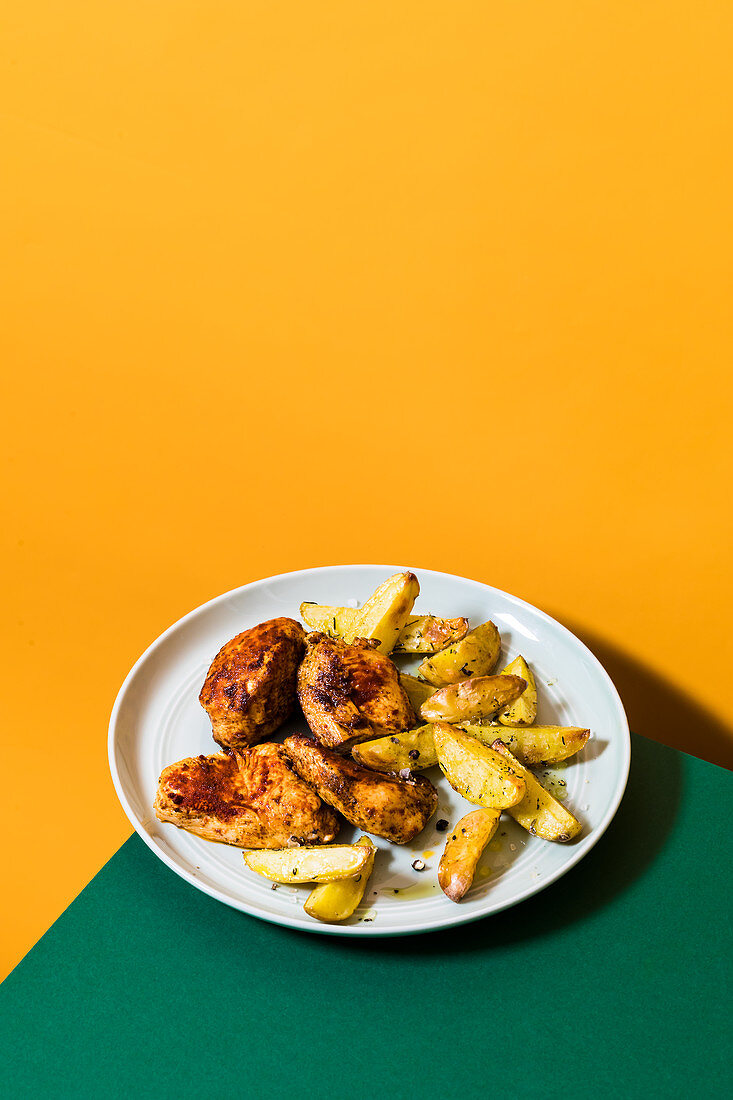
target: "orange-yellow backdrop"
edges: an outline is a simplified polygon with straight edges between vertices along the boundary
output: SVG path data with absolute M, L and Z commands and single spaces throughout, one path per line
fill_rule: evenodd
M 719 0 L 402 2 L 191 0 L 28 0 L 6 16 L 2 48 L 2 322 L 7 500 L 2 536 L 7 624 L 2 641 L 5 933 L 1 964 L 12 966 L 130 833 L 106 775 L 106 724 L 116 690 L 133 660 L 170 621 L 223 590 L 271 573 L 324 563 L 391 561 L 467 574 L 512 591 L 552 612 L 584 636 L 609 665 L 639 732 L 730 765 L 733 755 L 729 710 L 731 579 L 731 127 L 733 9 Z

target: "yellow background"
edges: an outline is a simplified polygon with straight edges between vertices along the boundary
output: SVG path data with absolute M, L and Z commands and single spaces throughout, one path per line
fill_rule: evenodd
M 5 16 L 1 61 L 3 433 L 6 508 L 2 534 L 3 601 L 2 688 L 5 919 L 2 965 L 13 965 L 131 832 L 107 779 L 106 725 L 117 688 L 134 659 L 171 621 L 214 595 L 260 576 L 322 563 L 397 561 L 476 577 L 535 602 L 579 632 L 610 667 L 637 731 L 722 763 L 733 764 L 729 698 L 731 583 L 731 118 L 733 9 L 717 0 L 639 3 L 516 0 L 437 3 L 135 0 L 27 0 Z

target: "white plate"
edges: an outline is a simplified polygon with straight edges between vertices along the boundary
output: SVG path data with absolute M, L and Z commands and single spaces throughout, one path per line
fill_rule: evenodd
M 414 610 L 448 616 L 467 615 L 472 626 L 492 618 L 503 639 L 502 664 L 522 652 L 535 672 L 540 699 L 537 723 L 590 726 L 593 738 L 575 759 L 549 776 L 567 781 L 567 804 L 583 822 L 582 834 L 569 844 L 553 844 L 531 836 L 506 817 L 482 858 L 471 891 L 459 905 L 448 900 L 437 886 L 437 867 L 446 835 L 436 830 L 436 822 L 445 817 L 452 825 L 472 807 L 451 789 L 436 767 L 425 773 L 439 788 L 439 810 L 411 845 L 395 846 L 375 838 L 380 850 L 362 907 L 347 923 L 326 926 L 303 913 L 309 886 L 272 888 L 268 881 L 245 868 L 241 850 L 202 840 L 155 818 L 152 808 L 159 774 L 164 766 L 185 757 L 216 751 L 207 717 L 197 698 L 209 664 L 220 647 L 235 634 L 262 621 L 282 615 L 298 618 L 301 601 L 357 606 L 398 566 L 336 566 L 298 571 L 251 583 L 206 603 L 174 624 L 147 649 L 128 675 L 114 704 L 109 731 L 109 760 L 114 785 L 125 812 L 141 838 L 166 865 L 192 885 L 220 901 L 265 920 L 306 931 L 351 936 L 394 935 L 428 931 L 464 923 L 500 911 L 538 892 L 567 872 L 589 852 L 611 822 L 624 793 L 630 762 L 629 726 L 616 689 L 598 660 L 573 634 L 536 608 L 506 593 L 472 580 L 415 568 L 422 589 Z M 278 736 L 306 727 L 302 718 L 283 727 Z M 347 825 L 339 835 L 339 842 L 350 842 L 358 833 Z M 417 873 L 410 864 L 418 857 L 428 865 Z M 397 659 L 410 672 L 418 662 Z

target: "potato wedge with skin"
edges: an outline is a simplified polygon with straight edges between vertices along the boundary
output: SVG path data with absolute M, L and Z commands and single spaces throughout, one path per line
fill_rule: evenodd
M 421 705 L 420 716 L 427 722 L 442 721 L 458 723 L 491 716 L 518 698 L 526 688 L 526 681 L 518 676 L 509 675 L 475 677 L 455 684 L 450 684 L 439 689 Z
M 318 604 L 305 602 L 300 605 L 300 616 L 308 627 L 334 637 L 341 638 L 349 643 L 353 642 L 355 636 L 352 627 L 359 609 Z
M 363 846 L 353 845 L 324 845 L 320 846 L 265 850 L 251 850 L 244 852 L 244 863 L 253 871 L 277 883 L 331 882 L 337 879 L 350 878 L 362 873 L 370 857 L 369 850 Z
M 397 573 L 380 585 L 357 613 L 352 626 L 355 638 L 364 638 L 377 640 L 380 653 L 387 655 L 391 652 L 398 637 L 406 623 L 420 590 L 417 578 L 412 572 Z
M 481 808 L 464 815 L 447 837 L 444 851 L 439 864 L 438 879 L 442 890 L 452 901 L 457 902 L 466 894 L 472 884 L 477 864 L 482 853 L 496 831 L 500 817 L 501 810 Z
M 535 776 L 521 765 L 501 740 L 497 739 L 492 746 L 496 752 L 502 755 L 523 778 L 526 786 L 526 793 L 521 801 L 507 808 L 507 812 L 524 828 L 533 835 L 539 835 L 542 839 L 559 842 L 568 842 L 582 830 L 582 824 L 538 782 Z
M 378 771 L 398 772 L 405 768 L 414 771 L 424 770 L 435 765 L 437 761 L 432 724 L 427 724 L 393 735 L 388 735 L 358 744 L 352 747 L 352 756 L 358 763 Z
M 446 619 L 431 615 L 409 616 L 397 639 L 392 652 L 403 653 L 431 654 L 464 637 L 468 629 L 468 620 L 464 618 Z M 351 643 L 358 635 L 355 627 L 358 623 L 359 609 L 355 608 L 316 604 L 312 602 L 305 602 L 300 605 L 300 616 L 309 628 Z
M 520 772 L 521 766 L 515 767 L 507 762 L 496 750 L 482 744 L 462 731 L 443 722 L 434 724 L 433 735 L 439 766 L 453 788 L 468 801 L 492 809 L 503 809 L 514 805 L 524 798 L 526 787 Z
M 315 887 L 304 904 L 304 909 L 307 914 L 323 922 L 336 923 L 347 919 L 352 916 L 362 899 L 368 880 L 373 868 L 376 849 L 370 838 L 362 835 L 355 845 L 367 848 L 370 854 L 362 871 L 354 877 L 335 880 Z
M 503 726 L 516 727 L 532 725 L 536 718 L 538 697 L 535 678 L 524 657 L 519 655 L 502 670 L 500 675 L 518 675 L 527 682 L 527 686 L 521 696 L 512 703 L 503 711 L 499 713 L 498 720 Z
M 491 744 L 498 737 L 525 766 L 559 763 L 570 758 L 582 749 L 590 737 L 590 729 L 575 727 L 540 726 L 508 728 L 486 727 L 462 725 L 464 730 L 484 743 Z
M 468 632 L 468 620 L 464 618 L 445 619 L 430 615 L 410 617 L 397 638 L 393 652 L 397 654 L 401 653 L 432 654 L 455 642 L 460 641 Z
M 495 624 L 490 621 L 475 628 L 462 639 L 423 661 L 418 670 L 422 677 L 437 686 L 452 684 L 471 677 L 488 675 L 494 667 L 501 651 L 501 639 Z
M 435 690 L 434 686 L 409 674 L 402 672 L 400 674 L 400 682 L 407 695 L 416 715 L 419 715 L 421 706 L 428 698 L 434 694 Z

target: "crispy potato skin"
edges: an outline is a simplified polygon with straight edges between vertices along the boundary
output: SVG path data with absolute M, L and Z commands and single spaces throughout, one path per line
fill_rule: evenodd
M 459 729 L 444 723 L 434 723 L 433 734 L 439 766 L 453 788 L 468 801 L 489 809 L 504 809 L 521 801 L 525 793 L 525 782 L 520 773 L 522 768 L 507 763 L 497 751 L 482 744 Z
M 464 815 L 447 837 L 444 851 L 439 864 L 438 878 L 442 891 L 453 901 L 458 903 L 471 887 L 479 858 L 495 832 L 500 818 L 500 810 L 482 808 Z
M 304 909 L 307 914 L 323 922 L 330 923 L 338 923 L 351 917 L 361 902 L 370 876 L 373 869 L 376 850 L 373 843 L 369 837 L 363 836 L 357 841 L 357 845 L 366 847 L 370 854 L 367 862 L 361 872 L 354 877 L 337 880 L 316 886 L 304 904 Z
M 498 719 L 501 724 L 510 727 L 530 726 L 536 719 L 538 699 L 537 690 L 534 675 L 523 656 L 519 655 L 502 670 L 500 675 L 516 675 L 526 680 L 527 686 L 520 696 L 498 715 Z
M 405 779 L 372 771 L 309 738 L 294 734 L 285 740 L 284 745 L 299 775 L 313 787 L 322 799 L 336 809 L 351 823 L 366 832 L 400 844 L 409 842 L 422 830 L 437 806 L 437 792 L 430 782 L 420 775 Z
M 283 747 L 278 744 L 266 743 L 235 753 L 219 753 L 182 760 L 165 768 L 160 776 L 154 809 L 159 820 L 173 824 L 202 838 L 245 848 L 279 849 L 292 843 L 326 843 L 334 839 L 340 828 L 336 815 L 295 772 Z
M 394 647 L 394 653 L 403 653 L 430 654 L 438 652 L 448 645 L 461 640 L 468 632 L 468 620 L 464 618 L 445 619 L 430 615 L 409 618 L 399 635 Z
M 564 843 L 574 838 L 582 829 L 581 823 L 541 785 L 534 775 L 520 764 L 501 740 L 497 739 L 493 744 L 494 750 L 503 756 L 524 779 L 526 787 L 524 798 L 514 805 L 508 808 L 508 812 L 519 824 L 533 835 L 539 835 L 542 839 Z
M 346 747 L 360 741 L 409 728 L 414 724 L 415 716 L 395 665 L 362 640 L 349 644 L 314 631 L 307 636 L 306 653 L 297 675 L 297 693 L 306 721 L 319 741 L 328 746 Z
M 423 703 L 420 709 L 420 715 L 427 722 L 436 721 L 457 722 L 468 721 L 473 718 L 489 717 L 519 697 L 526 688 L 526 681 L 517 676 L 505 675 L 479 676 L 454 684 L 450 684 L 439 689 Z
M 490 727 L 463 726 L 464 731 L 485 743 L 492 744 L 497 737 L 506 745 L 514 756 L 525 766 L 559 763 L 570 758 L 579 752 L 590 738 L 590 729 L 577 727 L 538 726 L 506 728 Z
M 327 883 L 360 874 L 370 859 L 370 852 L 360 845 L 325 845 L 317 847 L 305 847 L 263 851 L 248 851 L 243 854 L 245 863 L 250 869 L 275 882 L 284 883 L 318 882 Z
M 267 621 L 241 633 L 224 645 L 212 662 L 199 696 L 199 701 L 209 715 L 214 739 L 224 748 L 243 748 L 266 738 L 276 731 L 290 715 L 295 704 L 297 669 L 305 649 L 305 633 L 301 625 L 292 619 L 283 617 Z
M 435 765 L 437 761 L 431 723 L 410 730 L 354 745 L 352 749 L 352 756 L 358 763 L 378 771 L 397 772 L 406 769 L 417 771 L 425 770 Z
M 476 676 L 486 676 L 492 672 L 501 651 L 501 639 L 495 624 L 490 621 L 477 627 L 465 635 L 462 639 L 423 661 L 419 667 L 419 674 L 425 679 L 437 686 L 452 684 Z

